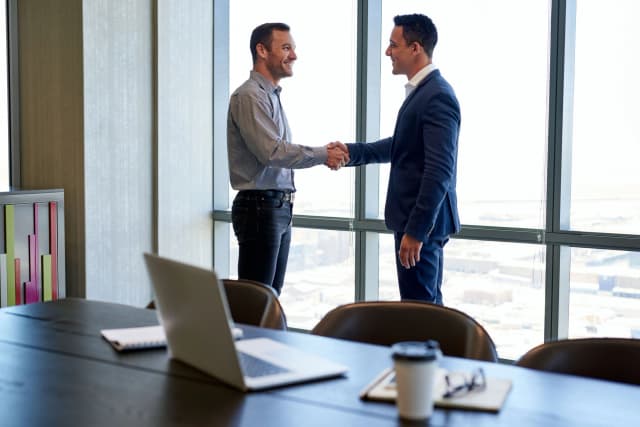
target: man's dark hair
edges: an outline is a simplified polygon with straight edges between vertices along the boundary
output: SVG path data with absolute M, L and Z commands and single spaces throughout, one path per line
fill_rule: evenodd
M 251 35 L 250 42 L 250 49 L 252 54 L 253 62 L 255 63 L 257 59 L 257 45 L 262 44 L 268 49 L 270 49 L 272 38 L 272 34 L 274 30 L 285 31 L 290 31 L 290 27 L 283 23 L 266 23 L 259 26 L 254 29 Z
M 416 42 L 420 44 L 430 58 L 432 57 L 434 48 L 437 42 L 437 31 L 435 26 L 430 18 L 421 14 L 410 14 L 408 15 L 398 15 L 394 17 L 394 24 L 403 28 L 403 36 L 407 45 Z

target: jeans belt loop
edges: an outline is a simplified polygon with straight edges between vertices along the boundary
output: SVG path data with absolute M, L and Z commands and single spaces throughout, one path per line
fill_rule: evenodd
M 295 198 L 294 193 L 285 191 L 283 194 L 282 200 L 285 202 L 288 202 L 293 203 Z

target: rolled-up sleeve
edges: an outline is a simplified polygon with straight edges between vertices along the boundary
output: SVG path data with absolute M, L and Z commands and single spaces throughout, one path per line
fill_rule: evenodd
M 276 122 L 273 109 L 267 96 L 262 96 L 258 93 L 246 92 L 233 94 L 230 104 L 230 113 L 234 124 L 247 148 L 260 164 L 270 167 L 288 168 L 295 169 L 306 168 L 325 163 L 327 159 L 327 151 L 325 147 L 313 147 L 296 144 L 287 141 L 284 128 Z

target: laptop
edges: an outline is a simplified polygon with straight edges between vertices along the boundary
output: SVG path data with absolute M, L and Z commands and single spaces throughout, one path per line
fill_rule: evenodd
M 214 271 L 201 268 L 146 253 L 144 257 L 154 291 L 158 318 L 165 331 L 169 356 L 188 364 L 216 378 L 225 383 L 243 391 L 263 389 L 344 375 L 347 371 L 346 367 L 323 358 L 268 338 L 258 338 L 235 340 L 232 334 L 233 322 L 228 305 L 224 287 Z

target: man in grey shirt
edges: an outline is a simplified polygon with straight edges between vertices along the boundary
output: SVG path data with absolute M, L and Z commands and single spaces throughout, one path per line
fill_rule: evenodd
M 281 78 L 292 76 L 292 64 L 296 60 L 295 45 L 287 25 L 280 23 L 266 23 L 255 28 L 251 34 L 250 46 L 253 59 L 253 68 L 248 79 L 231 95 L 228 113 L 227 132 L 227 145 L 231 187 L 238 191 L 232 205 L 232 222 L 239 246 L 238 275 L 240 279 L 250 279 L 271 285 L 279 295 L 283 284 L 290 244 L 292 211 L 295 188 L 292 169 L 306 168 L 323 164 L 335 170 L 349 161 L 347 148 L 338 142 L 319 147 L 310 147 L 291 143 L 291 132 L 279 96 L 281 89 L 278 84 Z

